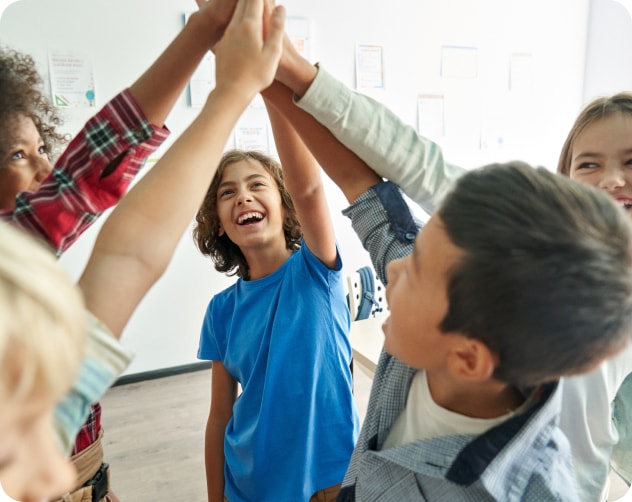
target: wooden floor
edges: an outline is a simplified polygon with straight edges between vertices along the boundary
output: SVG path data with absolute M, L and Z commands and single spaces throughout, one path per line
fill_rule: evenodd
M 206 502 L 206 492 L 203 455 L 204 431 L 209 408 L 211 384 L 210 369 L 111 388 L 102 401 L 103 415 L 105 461 L 111 465 L 111 486 L 122 502 Z M 361 419 L 365 413 L 371 381 L 363 372 L 356 369 L 354 377 L 355 385 L 354 393 Z
M 203 453 L 204 432 L 210 401 L 210 369 L 190 373 L 116 387 L 110 390 L 102 401 L 103 416 L 105 460 L 110 463 L 112 487 L 122 502 L 206 502 L 206 496 Z M 361 419 L 365 416 L 371 381 L 356 365 L 354 376 L 354 394 Z M 632 502 L 632 493 L 625 495 L 628 487 L 615 474 L 611 478 L 611 501 Z

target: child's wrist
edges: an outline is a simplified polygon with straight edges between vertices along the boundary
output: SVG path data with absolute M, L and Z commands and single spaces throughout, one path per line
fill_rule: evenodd
M 191 14 L 185 27 L 187 29 L 194 33 L 197 40 L 204 40 L 207 49 L 211 50 L 222 37 L 223 31 L 219 21 L 213 16 L 206 15 L 205 17 L 203 12 L 197 11 Z
M 316 77 L 318 70 L 316 66 L 310 64 L 308 61 L 302 59 L 294 64 L 283 64 L 279 66 L 277 73 L 277 79 L 282 83 L 291 89 L 293 93 L 299 97 L 302 97 L 307 91 Z

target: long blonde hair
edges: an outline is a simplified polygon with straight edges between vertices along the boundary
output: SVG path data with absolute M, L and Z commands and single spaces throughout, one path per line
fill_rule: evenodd
M 0 221 L 0 409 L 9 405 L 20 404 L 34 398 L 50 398 L 57 400 L 69 389 L 76 376 L 84 346 L 86 317 L 80 292 L 60 266 L 51 252 L 22 232 Z

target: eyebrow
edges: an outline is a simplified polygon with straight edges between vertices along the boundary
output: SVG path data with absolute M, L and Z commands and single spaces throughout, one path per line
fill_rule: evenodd
M 594 152 L 587 151 L 589 152 L 583 152 L 578 155 L 572 159 L 574 161 L 579 159 L 590 158 L 598 158 L 606 156 L 602 153 Z M 628 148 L 617 153 L 620 154 L 628 155 L 632 154 L 632 148 Z
M 223 181 L 218 185 L 218 189 L 227 186 L 234 185 L 238 182 L 237 181 L 231 180 L 225 180 L 227 181 Z M 255 173 L 250 175 L 245 178 L 246 181 L 250 181 L 257 178 L 261 178 L 265 179 L 266 178 L 263 174 L 257 173 Z
M 12 147 L 19 147 L 21 146 L 30 144 L 30 139 L 28 139 L 23 136 L 16 136 L 10 139 L 10 145 L 12 145 Z M 38 135 L 37 142 L 39 144 L 45 144 L 44 140 L 39 136 Z

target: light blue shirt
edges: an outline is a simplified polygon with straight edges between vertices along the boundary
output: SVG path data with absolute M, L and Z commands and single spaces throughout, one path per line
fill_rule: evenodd
M 70 453 L 77 435 L 87 418 L 90 410 L 91 404 L 98 401 L 130 363 L 132 358 L 131 353 L 124 348 L 103 323 L 90 313 L 86 311 L 86 346 L 79 373 L 72 388 L 55 408 L 54 415 L 54 425 L 61 447 L 64 452 Z

